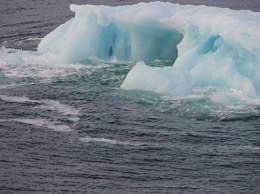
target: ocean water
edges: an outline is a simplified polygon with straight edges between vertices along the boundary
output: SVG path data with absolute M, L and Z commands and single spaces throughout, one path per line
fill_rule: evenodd
M 260 193 L 260 104 L 258 100 L 243 99 L 238 91 L 229 90 L 229 94 L 241 100 L 229 106 L 212 102 L 209 97 L 213 94 L 224 89 L 213 87 L 197 88 L 192 95 L 185 97 L 174 97 L 169 95 L 140 91 L 127 91 L 120 88 L 127 74 L 135 64 L 133 62 L 105 61 L 97 59 L 90 60 L 84 64 L 55 64 L 57 56 L 52 53 L 40 54 L 36 52 L 39 43 L 43 37 L 73 16 L 69 9 L 69 4 L 103 4 L 112 6 L 137 3 L 138 1 L 109 0 L 91 1 L 76 0 L 38 1 L 22 0 L 18 1 L 0 1 L 0 138 L 0 193 L 251 193 Z M 246 9 L 260 12 L 258 0 L 244 1 L 200 1 L 170 1 L 176 3 L 226 7 L 237 10 Z M 172 62 L 155 60 L 146 64 L 152 66 L 169 66 Z

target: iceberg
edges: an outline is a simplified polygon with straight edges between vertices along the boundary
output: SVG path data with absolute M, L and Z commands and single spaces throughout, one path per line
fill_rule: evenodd
M 137 89 L 147 91 L 151 91 L 159 93 L 167 93 L 176 96 L 185 96 L 191 93 L 192 87 L 192 82 L 190 72 L 186 70 L 180 70 L 175 68 L 169 67 L 151 67 L 147 66 L 144 62 L 138 62 L 134 67 L 128 74 L 125 79 L 125 80 L 121 86 L 122 88 L 130 90 Z
M 78 62 L 82 63 L 94 56 L 106 60 L 118 59 L 116 60 L 137 62 L 120 87 L 128 90 L 137 89 L 181 96 L 189 95 L 194 87 L 205 87 L 209 86 L 235 89 L 242 92 L 246 96 L 250 98 L 259 99 L 260 93 L 260 13 L 247 10 L 241 10 L 237 11 L 224 8 L 201 6 L 183 5 L 159 2 L 152 3 L 141 3 L 133 5 L 115 7 L 87 5 L 71 5 L 70 9 L 75 13 L 75 17 L 60 26 L 44 38 L 38 46 L 38 53 L 53 52 L 58 53 L 58 63 L 73 63 Z M 172 60 L 173 67 L 150 67 L 143 63 L 156 60 Z

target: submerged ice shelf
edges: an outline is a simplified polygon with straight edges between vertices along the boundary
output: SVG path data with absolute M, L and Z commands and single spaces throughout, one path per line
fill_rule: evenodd
M 139 61 L 134 68 L 130 71 L 121 87 L 125 89 L 137 89 L 181 96 L 189 95 L 194 87 L 205 87 L 209 86 L 235 89 L 242 92 L 246 97 L 259 99 L 260 93 L 260 13 L 245 10 L 237 11 L 227 9 L 203 6 L 182 5 L 158 2 L 152 3 L 140 3 L 135 5 L 114 7 L 86 5 L 71 5 L 71 10 L 75 13 L 75 17 L 59 27 L 44 38 L 38 46 L 38 52 L 42 53 L 49 52 L 58 52 L 58 63 L 66 63 L 83 62 L 94 56 L 106 60 L 117 59 L 123 61 L 137 61 L 171 60 L 174 67 L 150 67 Z

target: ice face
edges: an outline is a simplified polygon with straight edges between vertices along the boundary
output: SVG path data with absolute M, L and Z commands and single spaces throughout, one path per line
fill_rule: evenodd
M 126 78 L 121 87 L 128 90 L 137 89 L 147 91 L 151 91 L 161 93 L 168 93 L 172 95 L 179 96 L 185 96 L 191 93 L 192 83 L 190 72 L 185 70 L 180 70 L 175 68 L 169 67 L 150 67 L 144 64 L 144 62 L 138 62 L 134 67 L 128 74 Z
M 149 67 L 140 62 L 130 71 L 121 87 L 125 89 L 138 89 L 176 95 L 186 95 L 192 92 L 192 88 L 198 87 L 211 86 L 234 89 L 242 92 L 249 98 L 259 98 L 260 90 L 260 13 L 249 11 L 236 11 L 220 8 L 201 6 L 182 5 L 167 3 L 156 2 L 152 3 L 140 3 L 135 5 L 114 7 L 86 5 L 81 6 L 71 5 L 71 10 L 75 13 L 75 17 L 59 27 L 44 38 L 38 46 L 38 52 L 59 52 L 58 63 L 64 63 L 83 62 L 93 56 L 106 60 L 114 58 L 124 61 L 137 61 L 170 60 L 174 63 L 172 67 Z
M 178 55 L 177 45 L 182 41 L 183 34 L 171 27 L 166 26 L 159 19 L 164 17 L 164 13 L 156 9 L 156 4 L 140 4 L 131 6 L 115 7 L 86 5 L 82 6 L 71 5 L 71 10 L 75 12 L 75 18 L 72 19 L 59 27 L 42 40 L 38 47 L 38 52 L 46 52 L 50 51 L 55 52 L 59 52 L 59 57 L 58 62 L 65 63 L 82 62 L 92 56 L 107 60 L 113 58 L 117 58 L 118 60 L 129 61 L 164 59 L 168 59 L 175 61 Z M 164 4 L 159 4 L 164 7 Z

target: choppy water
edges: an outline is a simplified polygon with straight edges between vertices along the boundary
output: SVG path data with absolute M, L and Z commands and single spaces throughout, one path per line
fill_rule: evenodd
M 83 4 L 87 2 L 96 4 L 123 5 L 126 1 L 33 1 L 24 0 L 0 2 L 0 48 L 0 165 L 0 193 L 258 193 L 260 178 L 260 105 L 258 101 L 249 101 L 231 106 L 220 105 L 209 100 L 209 96 L 220 88 L 198 88 L 194 95 L 184 98 L 175 98 L 170 96 L 138 91 L 125 91 L 119 88 L 127 74 L 135 63 L 106 62 L 93 59 L 84 64 L 59 65 L 54 63 L 57 56 L 53 54 L 39 54 L 35 51 L 41 38 L 60 24 L 72 17 L 67 6 L 71 3 Z M 258 1 L 206 1 L 201 0 L 192 3 L 212 5 L 237 9 L 249 9 L 260 12 Z M 167 61 L 150 62 L 150 66 L 163 66 L 170 65 Z M 231 94 L 239 96 L 235 91 L 230 90 Z M 136 2 L 128 0 L 129 4 Z

